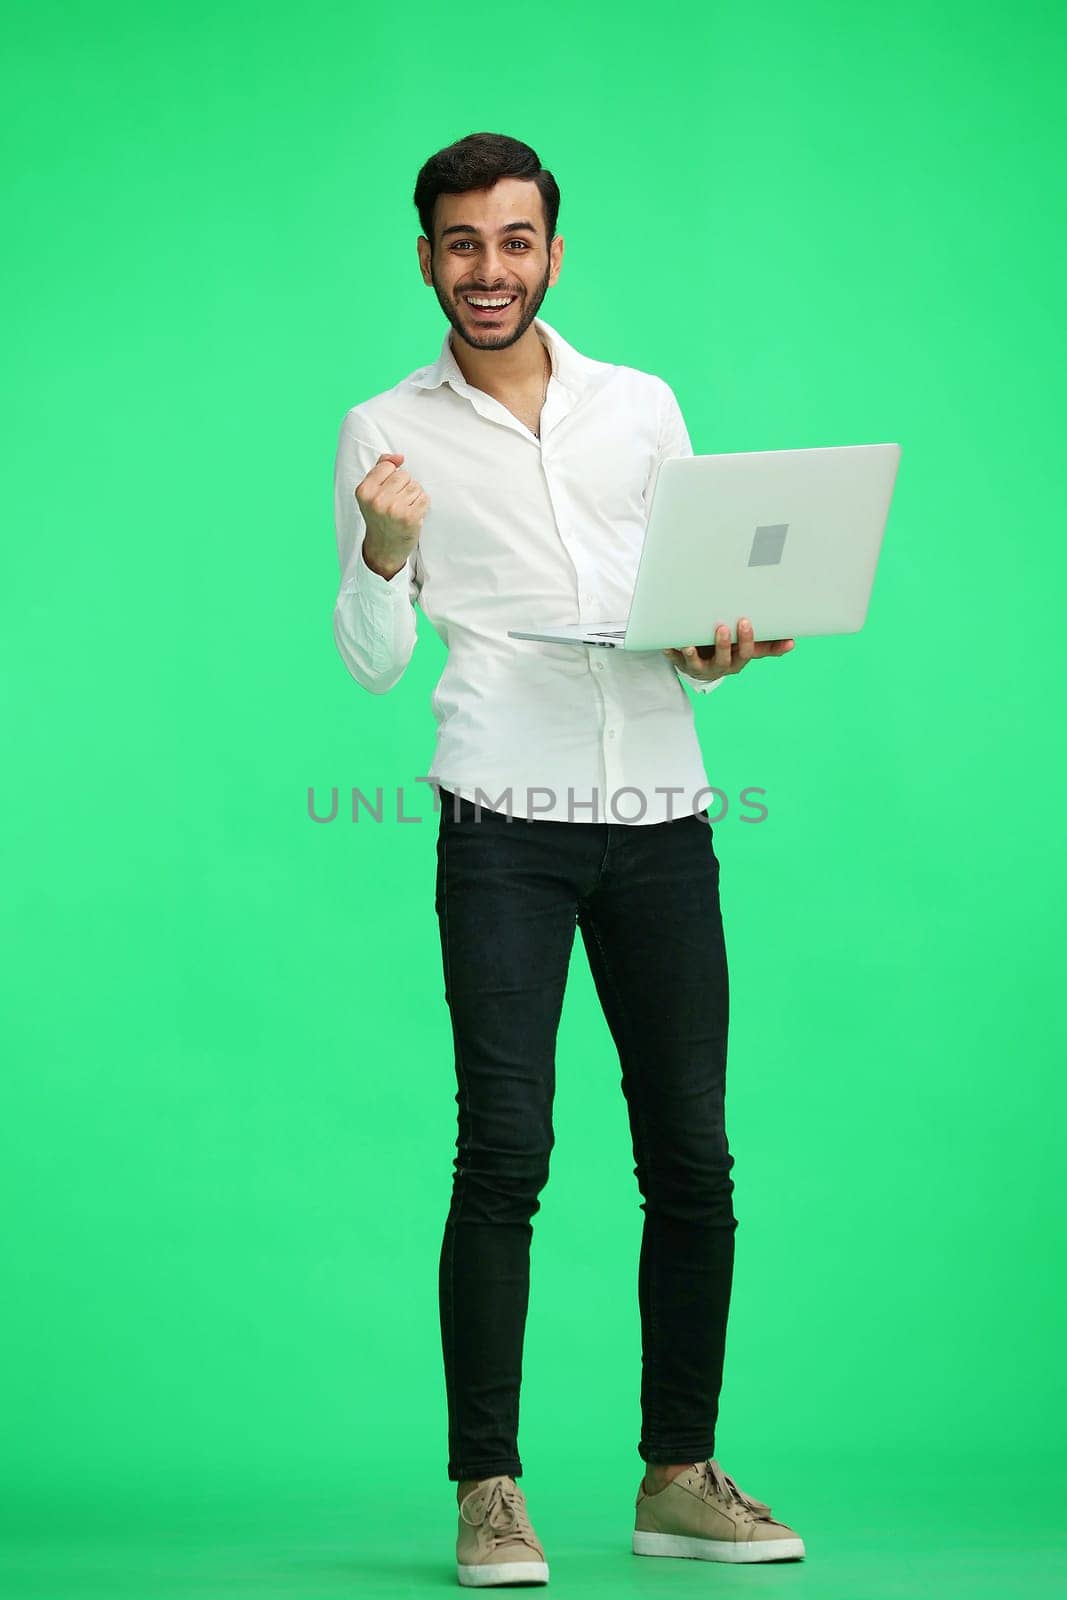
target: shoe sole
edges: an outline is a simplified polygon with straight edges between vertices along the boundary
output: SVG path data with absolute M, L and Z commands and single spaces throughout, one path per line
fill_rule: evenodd
M 535 1561 L 522 1561 L 472 1565 L 457 1565 L 457 1574 L 460 1585 L 474 1587 L 494 1586 L 504 1584 L 547 1584 L 549 1580 L 549 1569 L 547 1563 Z
M 648 1556 L 677 1557 L 735 1563 L 750 1563 L 804 1558 L 805 1552 L 803 1539 L 795 1538 L 740 1542 L 723 1541 L 634 1530 L 632 1546 L 633 1553 Z

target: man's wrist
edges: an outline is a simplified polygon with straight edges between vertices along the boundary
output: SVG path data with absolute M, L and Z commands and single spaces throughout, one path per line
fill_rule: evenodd
M 368 568 L 387 581 L 391 580 L 406 564 L 406 559 L 399 562 L 391 562 L 372 546 L 365 537 L 361 551 L 363 561 Z

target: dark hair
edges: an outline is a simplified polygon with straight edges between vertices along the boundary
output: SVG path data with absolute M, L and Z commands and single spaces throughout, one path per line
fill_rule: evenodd
M 542 167 L 537 153 L 527 144 L 506 135 L 483 132 L 471 134 L 442 149 L 428 159 L 419 171 L 413 197 L 424 235 L 433 246 L 434 205 L 439 194 L 458 194 L 492 187 L 499 179 L 510 177 L 533 181 L 541 194 L 546 224 L 546 240 L 549 244 L 555 235 L 560 202 L 560 192 L 553 174 Z

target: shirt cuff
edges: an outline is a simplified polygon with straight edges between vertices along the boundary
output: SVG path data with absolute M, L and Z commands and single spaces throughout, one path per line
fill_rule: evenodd
M 407 562 L 388 580 L 367 565 L 361 546 L 356 550 L 351 573 L 341 585 L 341 594 L 361 593 L 366 595 L 370 603 L 395 602 L 396 597 L 409 599 L 409 563 Z
M 680 668 L 675 666 L 677 674 L 693 691 L 704 694 L 711 692 L 725 682 L 725 677 L 720 677 L 714 680 L 708 681 L 699 680 L 693 677 Z

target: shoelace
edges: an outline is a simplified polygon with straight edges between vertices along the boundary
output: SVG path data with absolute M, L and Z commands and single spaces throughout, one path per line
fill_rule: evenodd
M 703 1463 L 702 1499 L 706 1499 L 710 1493 L 724 1500 L 728 1503 L 732 1501 L 739 1504 L 758 1519 L 772 1520 L 770 1506 L 748 1495 L 742 1491 L 731 1477 L 723 1472 L 716 1460 L 710 1459 Z
M 492 1485 L 485 1504 L 484 1521 L 490 1531 L 490 1540 L 493 1548 L 504 1543 L 522 1542 L 539 1553 L 539 1548 L 525 1508 L 524 1500 L 517 1486 L 509 1480 L 500 1479 Z M 460 1507 L 461 1518 L 472 1526 L 477 1526 L 466 1513 L 466 1501 Z

